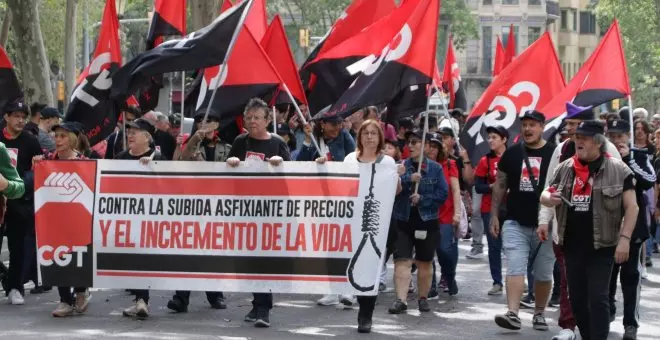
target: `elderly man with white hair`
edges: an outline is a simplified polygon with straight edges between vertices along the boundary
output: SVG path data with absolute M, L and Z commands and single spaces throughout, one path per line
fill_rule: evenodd
M 633 118 L 635 119 L 639 119 L 648 120 L 648 111 L 644 108 L 643 108 L 639 107 L 641 108 L 635 108 L 633 111 Z
M 167 160 L 172 160 L 173 158 L 176 147 L 176 139 L 168 133 L 169 127 L 169 120 L 167 115 L 157 111 L 150 111 L 145 113 L 142 118 L 146 120 L 156 127 L 156 130 L 154 134 L 154 141 L 155 147 Z

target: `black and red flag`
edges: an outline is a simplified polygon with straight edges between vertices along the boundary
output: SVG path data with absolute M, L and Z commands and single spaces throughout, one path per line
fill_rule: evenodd
M 218 87 L 211 109 L 222 118 L 221 126 L 225 126 L 234 121 L 236 117 L 241 114 L 246 103 L 253 97 L 262 97 L 273 93 L 281 83 L 281 79 L 277 71 L 264 50 L 254 37 L 250 30 L 245 26 L 240 32 L 233 51 L 226 65 L 210 67 L 205 69 L 197 102 L 196 109 L 204 109 L 208 107 L 214 89 Z
M 361 71 L 355 81 L 342 95 L 339 99 L 323 116 L 339 115 L 345 117 L 365 106 L 386 103 L 394 99 L 403 91 L 415 85 L 425 88 L 432 83 L 436 57 L 437 28 L 440 9 L 440 0 L 427 0 L 419 1 L 409 0 L 396 10 L 389 19 L 392 24 L 399 23 L 397 33 L 391 35 L 388 42 L 380 46 L 380 52 L 378 56 L 372 55 L 351 65 L 349 69 L 357 69 L 361 67 Z M 377 25 L 373 25 L 359 35 L 351 39 L 352 43 L 361 42 L 365 44 L 369 41 L 379 39 L 374 35 L 381 35 L 387 32 L 384 27 L 380 27 L 376 30 L 371 29 Z
M 7 103 L 12 102 L 23 96 L 21 88 L 11 62 L 8 57 L 4 49 L 0 45 L 0 111 L 2 111 Z
M 461 77 L 461 72 L 457 62 L 451 36 L 450 36 L 443 74 L 443 81 L 442 79 L 443 86 L 447 91 L 449 95 L 449 109 L 455 109 L 457 108 L 467 112 L 467 101 Z
M 113 82 L 111 92 L 112 97 L 122 100 L 134 93 L 155 75 L 171 72 L 201 69 L 217 65 L 225 60 L 238 33 L 243 24 L 253 0 L 246 0 L 224 12 L 209 25 L 181 39 L 171 40 L 141 54 L 121 68 L 113 76 Z
M 550 127 L 558 127 L 560 121 L 565 115 L 567 101 L 579 106 L 596 106 L 611 100 L 628 96 L 631 92 L 626 62 L 623 50 L 618 21 L 615 20 L 597 47 L 563 91 L 555 96 L 552 101 L 543 106 L 543 112 L 553 116 L 560 116 Z
M 488 152 L 489 148 L 486 142 L 487 137 L 486 128 L 498 125 L 507 129 L 512 139 L 519 134 L 520 128 L 519 117 L 527 111 L 541 108 L 551 100 L 565 88 L 565 82 L 550 34 L 546 32 L 543 36 L 531 45 L 496 77 L 480 98 L 475 104 L 468 118 L 464 129 L 460 136 L 461 143 L 465 149 L 469 151 L 471 160 L 475 162 Z M 557 116 L 544 111 L 547 121 Z
M 279 15 L 276 15 L 272 21 L 266 33 L 261 41 L 261 45 L 296 101 L 307 105 L 307 101 L 297 69 L 294 57 L 291 53 L 291 50 L 285 30 Z M 292 103 L 287 95 L 281 92 L 285 89 L 281 89 L 277 103 Z
M 322 108 L 333 103 L 348 86 L 355 76 L 351 76 L 348 85 L 338 86 L 342 89 L 336 89 L 338 85 L 332 82 L 327 84 L 324 78 L 319 79 L 309 67 L 317 58 L 321 54 L 335 47 L 346 40 L 360 33 L 366 28 L 390 14 L 396 7 L 393 1 L 389 0 L 354 0 L 344 12 L 337 20 L 325 37 L 316 47 L 308 57 L 300 71 L 301 80 L 306 91 L 312 112 L 316 112 Z M 366 53 L 363 57 L 370 53 Z
M 147 50 L 152 49 L 162 43 L 165 36 L 184 36 L 186 33 L 186 0 L 156 0 L 155 4 L 155 8 L 147 39 Z M 163 87 L 163 74 L 153 76 L 149 83 L 138 90 L 137 97 L 139 101 L 139 107 L 143 113 L 153 110 L 158 104 L 160 91 Z
M 221 5 L 220 13 L 224 13 L 227 10 L 233 6 L 233 4 L 231 0 L 224 0 Z
M 109 97 L 110 89 L 113 84 L 112 74 L 120 67 L 122 59 L 118 33 L 119 29 L 119 24 L 114 0 L 108 0 L 105 7 L 97 46 L 90 64 L 79 77 L 77 86 L 72 95 L 64 120 L 80 122 L 83 126 L 91 145 L 94 145 L 104 139 L 114 131 L 118 118 L 118 112 L 127 98 L 117 102 Z

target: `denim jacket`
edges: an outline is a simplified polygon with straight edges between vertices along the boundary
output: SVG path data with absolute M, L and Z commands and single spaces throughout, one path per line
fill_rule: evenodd
M 341 131 L 335 139 L 326 142 L 332 157 L 332 161 L 343 161 L 345 156 L 355 151 L 356 145 L 352 137 L 345 129 L 341 129 Z M 320 156 L 319 155 L 313 144 L 307 145 L 303 145 L 300 150 L 296 159 L 298 161 L 313 161 Z
M 448 185 L 445 179 L 442 168 L 437 162 L 430 161 L 425 157 L 421 172 L 422 176 L 420 183 L 418 192 L 421 196 L 417 207 L 423 221 L 429 221 L 434 219 L 438 219 L 438 210 L 448 197 Z M 408 221 L 410 213 L 411 205 L 409 197 L 414 193 L 414 184 L 411 180 L 411 175 L 417 172 L 410 158 L 403 163 L 407 171 L 401 176 L 402 192 L 396 197 L 394 205 L 394 217 L 400 221 Z

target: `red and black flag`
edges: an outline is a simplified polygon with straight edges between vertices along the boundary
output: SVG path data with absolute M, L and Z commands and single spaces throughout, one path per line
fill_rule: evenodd
M 465 149 L 469 150 L 471 160 L 476 162 L 490 150 L 486 142 L 487 137 L 486 128 L 499 125 L 507 129 L 512 139 L 519 134 L 520 128 L 519 117 L 527 111 L 543 107 L 565 88 L 565 83 L 559 62 L 550 36 L 547 32 L 529 47 L 497 76 L 476 103 L 469 116 L 460 138 L 461 143 Z M 548 121 L 556 116 L 549 112 L 544 112 Z
M 351 4 L 342 14 L 337 20 L 321 42 L 316 47 L 308 57 L 300 71 L 301 80 L 306 91 L 306 95 L 315 99 L 309 99 L 312 112 L 317 112 L 319 109 L 331 104 L 341 95 L 348 85 L 339 90 L 332 90 L 338 86 L 333 83 L 326 83 L 325 79 L 318 79 L 317 75 L 307 67 L 316 60 L 319 55 L 335 47 L 341 43 L 363 31 L 366 28 L 390 14 L 396 7 L 393 1 L 389 0 L 354 0 Z M 328 90 L 332 91 L 333 95 L 326 97 Z M 352 76 L 349 84 L 356 77 Z M 316 102 L 320 102 L 317 106 Z
M 0 112 L 2 112 L 6 104 L 14 101 L 23 96 L 21 88 L 12 65 L 4 49 L 0 45 Z
M 291 50 L 285 30 L 279 15 L 276 15 L 272 21 L 261 42 L 263 48 L 280 75 L 294 98 L 299 103 L 308 104 L 304 91 Z M 284 103 L 291 103 L 290 99 L 286 93 L 282 93 L 284 89 L 281 89 L 280 94 L 277 99 L 277 104 Z
M 119 29 L 119 24 L 114 0 L 108 0 L 105 7 L 97 46 L 90 64 L 82 73 L 78 80 L 78 84 L 72 95 L 64 120 L 80 122 L 83 126 L 91 145 L 94 145 L 104 139 L 114 131 L 118 118 L 118 113 L 127 97 L 117 103 L 109 97 L 110 89 L 114 81 L 110 75 L 120 67 L 122 59 L 118 33 Z
M 249 29 L 244 26 L 240 33 L 233 51 L 226 65 L 216 66 L 205 69 L 196 106 L 197 110 L 207 108 L 214 89 L 218 87 L 217 92 L 211 107 L 214 113 L 222 118 L 221 126 L 225 126 L 234 121 L 237 115 L 241 114 L 246 103 L 253 97 L 261 97 L 272 94 L 281 83 L 281 79 L 274 66 L 261 46 L 256 40 Z
M 564 90 L 555 96 L 552 101 L 543 106 L 543 112 L 551 115 L 561 117 L 550 127 L 558 127 L 560 121 L 565 115 L 567 101 L 579 106 L 596 106 L 614 99 L 625 97 L 631 93 L 626 62 L 623 50 L 618 21 L 615 20 L 595 50 Z
M 113 76 L 113 82 L 111 92 L 112 98 L 124 99 L 134 93 L 155 75 L 171 72 L 200 69 L 217 65 L 225 60 L 236 35 L 242 26 L 253 0 L 248 0 L 234 6 L 221 15 L 208 26 L 181 39 L 167 41 L 156 47 L 139 55 L 116 72 Z
M 224 0 L 221 5 L 220 13 L 224 13 L 227 10 L 233 6 L 233 4 L 231 0 Z
M 403 91 L 415 85 L 425 88 L 432 83 L 435 64 L 438 19 L 440 8 L 440 0 L 429 0 L 417 1 L 409 0 L 396 10 L 389 20 L 392 24 L 399 22 L 397 34 L 390 35 L 390 41 L 380 46 L 378 57 L 372 54 L 348 67 L 360 72 L 358 77 L 335 103 L 323 116 L 339 115 L 346 117 L 364 106 L 388 103 L 394 99 Z M 377 40 L 376 34 L 383 34 L 387 32 L 381 27 L 377 27 L 378 31 L 368 29 L 351 41 L 366 43 L 367 40 Z
M 495 77 L 501 73 L 505 66 L 506 52 L 502 44 L 500 37 L 498 35 L 497 40 L 493 70 L 492 76 Z
M 467 101 L 464 88 L 463 88 L 460 69 L 457 62 L 451 36 L 450 36 L 443 74 L 443 88 L 445 88 L 449 95 L 450 100 L 449 103 L 449 109 L 455 109 L 457 108 L 467 112 Z

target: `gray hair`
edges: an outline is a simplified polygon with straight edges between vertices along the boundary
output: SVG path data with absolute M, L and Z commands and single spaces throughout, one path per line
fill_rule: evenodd
M 593 136 L 593 138 L 595 143 L 600 145 L 600 147 L 599 149 L 601 154 L 602 154 L 606 153 L 607 149 L 607 145 L 608 141 L 606 137 L 602 134 L 597 134 Z
M 272 112 L 267 103 L 261 99 L 259 98 L 254 98 L 250 99 L 245 107 L 243 114 L 245 116 L 248 112 L 256 110 L 263 110 L 265 114 L 265 118 L 268 120 L 272 120 Z

